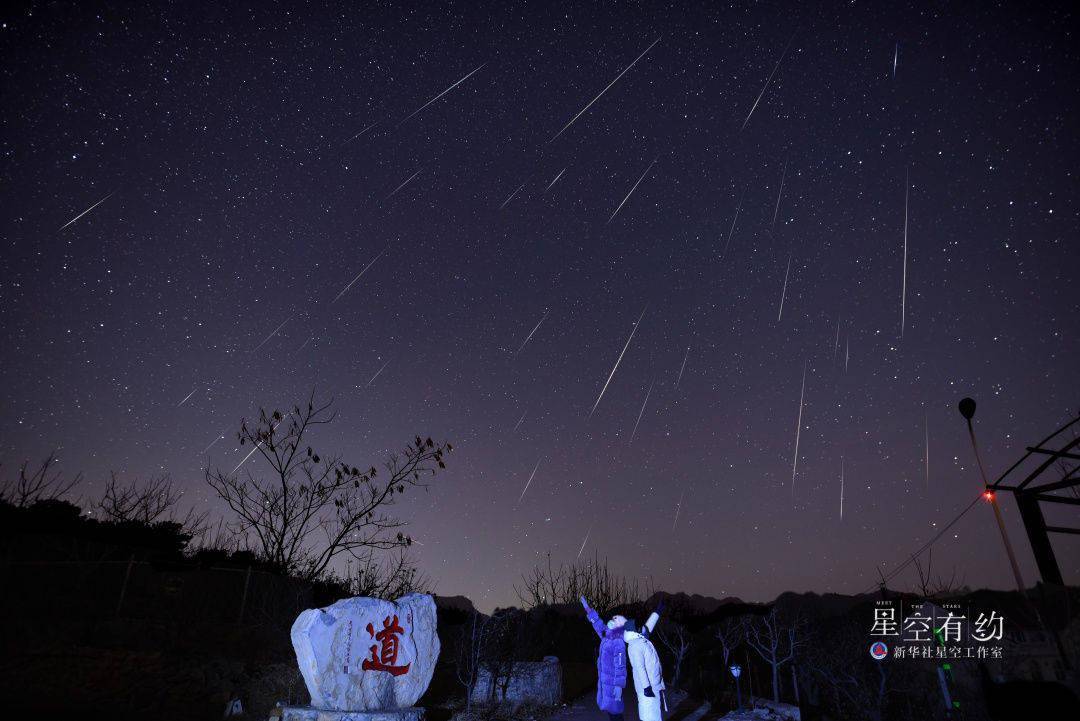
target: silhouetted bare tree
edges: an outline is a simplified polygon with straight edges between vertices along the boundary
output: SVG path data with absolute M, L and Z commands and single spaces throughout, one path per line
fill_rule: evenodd
M 28 471 L 29 461 L 24 461 L 20 468 L 17 478 L 4 482 L 0 487 L 0 500 L 20 508 L 28 507 L 40 501 L 56 500 L 67 494 L 82 481 L 82 475 L 78 474 L 70 480 L 64 479 L 62 471 L 52 469 L 57 461 L 55 453 L 51 453 L 32 471 Z
M 120 523 L 128 522 L 149 525 L 165 521 L 176 523 L 185 532 L 194 537 L 202 535 L 206 529 L 207 511 L 199 512 L 190 508 L 182 518 L 176 514 L 176 507 L 184 494 L 175 490 L 169 477 L 165 475 L 141 483 L 135 480 L 126 485 L 121 483 L 113 472 L 102 495 L 94 504 L 104 519 Z
M 513 678 L 516 664 L 527 655 L 526 650 L 529 640 L 526 613 L 517 608 L 495 609 L 489 617 L 473 610 L 471 621 L 462 628 L 456 665 L 458 680 L 464 686 L 466 695 L 466 713 L 471 712 L 474 693 L 489 709 L 506 700 L 509 686 Z
M 801 655 L 800 668 L 809 670 L 811 676 L 806 680 L 818 686 L 817 693 L 821 696 L 820 703 L 846 718 L 882 721 L 891 698 L 901 695 L 907 697 L 909 702 L 921 700 L 912 698 L 914 689 L 898 693 L 893 672 L 897 665 L 891 660 L 873 661 L 866 652 L 864 628 L 847 620 L 831 625 L 828 634 L 819 633 L 807 652 Z M 906 716 L 912 718 L 930 718 L 928 713 Z
M 962 590 L 962 579 L 958 580 L 955 566 L 948 578 L 940 575 L 934 577 L 932 573 L 932 548 L 928 550 L 926 569 L 916 557 L 914 563 L 918 579 L 918 586 L 917 590 L 925 599 L 937 599 L 950 596 Z
M 121 484 L 113 472 L 101 497 L 94 505 L 108 521 L 134 521 L 149 524 L 155 522 L 175 507 L 181 495 L 173 489 L 171 481 L 167 475 L 153 478 L 142 484 L 134 481 L 126 485 Z
M 465 713 L 471 713 L 471 696 L 479 675 L 481 658 L 483 646 L 483 639 L 487 617 L 483 617 L 474 609 L 472 613 L 471 622 L 462 627 L 462 636 L 458 644 L 458 657 L 455 664 L 457 678 L 464 688 L 466 702 Z
M 729 617 L 722 620 L 716 632 L 716 637 L 720 644 L 725 669 L 730 666 L 732 660 L 733 654 L 743 637 L 743 630 L 742 621 L 736 618 Z
M 386 478 L 380 485 L 375 466 L 362 472 L 336 455 L 323 457 L 308 442 L 308 436 L 318 426 L 333 422 L 337 414 L 331 411 L 332 401 L 316 406 L 313 396 L 304 407 L 298 405 L 286 414 L 261 410 L 253 427 L 243 420 L 238 436 L 242 446 L 253 445 L 250 455 L 257 453 L 271 469 L 265 477 L 237 474 L 240 466 L 228 472 L 206 470 L 206 480 L 234 513 L 234 532 L 248 538 L 261 557 L 279 571 L 311 581 L 321 575 L 333 559 L 344 553 L 364 562 L 373 551 L 406 548 L 413 541 L 400 530 L 406 524 L 386 513 L 407 487 L 426 487 L 425 479 L 445 467 L 444 455 L 452 450 L 452 445 L 418 437 L 399 455 L 393 455 L 385 462 Z
M 546 564 L 536 566 L 528 575 L 523 575 L 521 586 L 515 585 L 515 592 L 524 606 L 530 608 L 547 604 L 576 604 L 584 596 L 599 613 L 605 614 L 614 608 L 644 601 L 649 596 L 649 589 L 645 588 L 635 579 L 629 579 L 611 572 L 606 559 L 602 561 L 596 556 L 593 560 L 555 567 L 548 552 Z
M 419 571 L 406 552 L 400 552 L 395 558 L 379 561 L 372 552 L 359 560 L 359 565 L 354 569 L 350 568 L 350 575 L 347 581 L 353 595 L 393 600 L 410 593 L 429 593 L 431 589 L 430 579 Z
M 769 612 L 759 617 L 748 617 L 743 620 L 743 636 L 746 643 L 770 666 L 772 681 L 773 701 L 780 702 L 779 670 L 783 664 L 791 662 L 804 644 L 804 621 L 798 616 L 788 619 L 782 618 L 774 606 Z
M 719 643 L 723 661 L 721 672 L 731 685 L 738 683 L 734 677 L 724 672 L 735 662 L 734 655 L 735 651 L 743 639 L 743 620 L 736 617 L 727 617 L 721 621 L 716 631 L 716 638 Z
M 664 647 L 671 653 L 673 661 L 672 666 L 672 673 L 670 684 L 672 688 L 678 688 L 681 675 L 682 664 L 690 649 L 691 643 L 691 636 L 685 627 L 676 621 L 670 620 L 663 623 L 657 632 L 656 636 Z

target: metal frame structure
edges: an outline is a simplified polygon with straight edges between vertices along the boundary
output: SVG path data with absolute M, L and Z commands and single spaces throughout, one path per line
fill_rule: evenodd
M 987 486 L 989 491 L 1011 491 L 1015 497 L 1043 583 L 1061 586 L 1064 582 L 1050 539 L 1049 533 L 1080 534 L 1080 528 L 1047 526 L 1039 503 L 1058 503 L 1080 506 L 1080 493 L 1069 496 L 1053 495 L 1055 491 L 1080 487 L 1080 419 L 1080 414 L 1034 446 L 1027 447 L 1027 453 L 993 483 Z M 1036 485 L 1031 484 L 1059 461 L 1073 466 L 1067 469 L 1059 480 Z M 1021 475 L 1013 472 L 1030 459 L 1046 457 L 1016 483 L 1009 478 Z M 1054 443 L 1058 448 L 1049 448 L 1049 444 L 1070 428 L 1074 431 L 1066 440 Z

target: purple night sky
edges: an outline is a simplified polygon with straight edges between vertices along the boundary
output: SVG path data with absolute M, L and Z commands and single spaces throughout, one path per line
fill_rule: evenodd
M 414 557 L 442 594 L 467 594 L 483 609 L 515 601 L 512 584 L 549 550 L 557 563 L 595 554 L 660 588 L 764 601 L 787 589 L 856 593 L 876 584 L 878 564 L 902 561 L 982 489 L 957 401 L 968 394 L 980 402 L 975 424 L 989 472 L 995 475 L 1079 409 L 1078 57 L 1073 10 L 858 3 L 709 5 L 644 3 L 601 9 L 584 4 L 239 4 L 11 3 L 0 17 L 2 129 L 0 300 L 0 460 L 5 475 L 56 450 L 66 474 L 85 473 L 84 498 L 99 493 L 111 469 L 127 480 L 169 473 L 190 502 L 222 512 L 203 478 L 206 465 L 230 470 L 247 452 L 234 439 L 242 417 L 316 397 L 335 398 L 339 416 L 314 442 L 365 468 L 419 434 L 453 442 L 449 471 L 397 507 L 418 542 Z M 990 508 L 976 508 L 935 549 L 934 568 L 955 569 L 969 586 L 1013 585 Z M 1037 573 L 1011 497 L 1001 504 L 1028 583 Z M 1080 583 L 1080 537 L 1054 538 L 1066 582 Z

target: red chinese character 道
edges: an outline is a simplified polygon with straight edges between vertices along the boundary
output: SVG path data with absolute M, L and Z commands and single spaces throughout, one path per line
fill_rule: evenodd
M 371 623 L 367 624 L 366 628 L 371 638 L 378 641 L 381 645 L 381 651 L 378 645 L 371 645 L 369 649 L 371 656 L 363 661 L 362 669 L 367 670 L 385 671 L 396 677 L 408 673 L 411 663 L 400 666 L 395 666 L 399 650 L 399 635 L 404 633 L 404 629 L 399 624 L 398 615 L 384 617 L 383 629 L 376 633 Z

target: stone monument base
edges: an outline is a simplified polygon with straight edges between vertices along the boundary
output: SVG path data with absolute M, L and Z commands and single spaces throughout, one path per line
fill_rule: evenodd
M 324 710 L 306 706 L 284 706 L 282 710 L 281 721 L 423 721 L 424 715 L 424 709 L 417 707 L 376 711 L 344 711 Z

